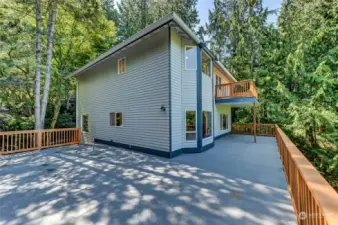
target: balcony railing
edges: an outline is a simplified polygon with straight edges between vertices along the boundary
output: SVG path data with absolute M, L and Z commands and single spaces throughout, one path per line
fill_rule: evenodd
M 216 85 L 216 98 L 227 98 L 246 97 L 254 97 L 258 98 L 256 86 L 252 80 L 245 80 L 243 81 L 242 81 L 231 83 Z

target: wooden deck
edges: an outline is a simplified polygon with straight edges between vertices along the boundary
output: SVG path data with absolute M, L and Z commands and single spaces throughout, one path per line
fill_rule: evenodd
M 162 225 L 213 224 L 264 225 L 297 224 L 278 152 L 275 137 L 258 137 L 257 144 L 252 143 L 252 135 L 229 135 L 216 141 L 215 147 L 202 153 L 181 155 L 172 159 L 163 158 L 105 145 L 87 145 L 67 146 L 40 151 L 17 154 L 0 157 L 7 164 L 0 169 L 0 224 L 123 224 L 138 225 L 147 224 Z
M 297 219 L 297 224 L 334 225 L 338 224 L 338 194 L 315 168 L 295 145 L 277 125 L 267 124 L 260 126 L 261 124 L 256 125 L 257 135 L 266 136 L 275 136 L 278 144 L 278 148 L 284 169 L 285 176 L 288 184 L 288 190 L 291 196 L 294 209 Z M 253 134 L 255 125 L 254 124 L 234 123 L 231 130 L 238 134 Z

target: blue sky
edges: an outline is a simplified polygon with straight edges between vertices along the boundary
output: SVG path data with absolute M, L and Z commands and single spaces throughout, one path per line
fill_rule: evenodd
M 204 25 L 208 20 L 208 14 L 209 10 L 213 8 L 213 4 L 214 0 L 199 0 L 198 3 L 197 8 L 199 13 L 200 23 L 202 25 Z M 272 10 L 273 9 L 279 9 L 281 5 L 282 1 L 283 0 L 263 0 L 263 5 L 268 8 Z M 270 15 L 268 18 L 268 23 L 272 23 L 271 22 L 275 23 L 277 19 L 277 15 Z

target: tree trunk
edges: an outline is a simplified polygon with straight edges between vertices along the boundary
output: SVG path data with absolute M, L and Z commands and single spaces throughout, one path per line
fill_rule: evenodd
M 52 129 L 54 129 L 58 118 L 61 106 L 61 79 L 62 79 L 59 74 L 57 74 L 56 79 L 55 96 L 54 108 L 53 115 L 50 127 Z
M 49 12 L 48 18 L 47 39 L 47 49 L 46 54 L 47 52 L 46 69 L 45 82 L 43 96 L 42 102 L 41 117 L 41 126 L 43 129 L 45 118 L 48 101 L 51 75 L 52 60 L 53 46 L 54 29 L 56 20 L 57 4 L 57 0 L 49 0 L 48 8 Z
M 61 99 L 59 90 L 57 90 L 56 96 L 54 109 L 53 116 L 50 127 L 52 129 L 54 129 L 58 118 L 61 106 Z
M 41 125 L 40 116 L 40 82 L 41 74 L 40 70 L 41 64 L 41 51 L 42 53 L 41 44 L 41 0 L 36 0 L 36 56 L 35 77 L 35 129 L 38 130 L 40 129 L 40 123 Z

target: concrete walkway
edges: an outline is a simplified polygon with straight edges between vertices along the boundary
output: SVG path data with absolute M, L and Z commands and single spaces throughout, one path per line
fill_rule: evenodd
M 249 136 L 230 135 L 217 141 L 215 147 L 203 153 L 181 155 L 172 160 L 102 145 L 92 146 L 77 146 L 58 148 L 0 158 L 0 224 L 102 224 L 188 224 L 199 225 L 248 224 L 297 224 L 278 153 L 275 138 L 269 137 L 258 137 L 257 144 L 252 143 L 253 138 Z

